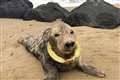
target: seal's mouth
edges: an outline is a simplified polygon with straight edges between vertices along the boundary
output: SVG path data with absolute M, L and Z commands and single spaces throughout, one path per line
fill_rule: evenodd
M 76 46 L 74 47 L 69 49 L 65 49 L 63 50 L 64 54 L 69 54 L 74 53 L 74 52 L 76 48 Z
M 69 48 L 63 48 L 63 50 L 59 50 L 59 53 L 56 54 L 60 54 L 63 58 L 68 59 L 69 59 L 75 55 L 75 50 L 77 49 L 76 46 L 74 47 L 67 49 Z
M 76 48 L 75 48 L 71 50 L 70 50 L 58 51 L 60 52 L 55 54 L 58 54 L 65 59 L 69 59 L 75 55 L 75 52 Z

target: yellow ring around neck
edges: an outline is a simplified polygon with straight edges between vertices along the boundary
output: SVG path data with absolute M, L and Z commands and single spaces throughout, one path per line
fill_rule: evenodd
M 68 61 L 74 61 L 75 59 L 80 57 L 80 45 L 78 41 L 76 41 L 77 46 L 75 51 L 75 55 L 69 59 L 65 59 L 57 55 L 52 49 L 52 47 L 50 43 L 48 41 L 47 49 L 49 56 L 54 60 L 60 63 L 66 63 Z

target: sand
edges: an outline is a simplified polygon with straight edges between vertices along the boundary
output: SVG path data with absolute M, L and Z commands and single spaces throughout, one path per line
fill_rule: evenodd
M 39 22 L 32 20 L 34 21 L 24 21 L 16 19 L 0 19 L 0 44 L 0 80 L 43 80 L 44 76 L 44 73 L 41 66 L 40 62 L 28 52 L 26 50 L 23 46 L 17 43 L 17 40 L 21 38 L 21 37 L 25 37 L 29 35 L 34 35 L 42 33 L 45 29 L 49 27 L 53 27 L 54 24 L 52 23 Z M 72 28 L 78 32 L 80 41 L 81 41 L 81 54 L 84 62 L 91 65 L 95 66 L 100 69 L 104 71 L 108 75 L 104 78 L 100 78 L 94 77 L 84 73 L 77 70 L 75 70 L 63 73 L 60 74 L 61 78 L 60 80 L 120 80 L 119 74 L 120 75 L 119 69 L 120 65 L 120 27 L 110 30 L 104 29 L 100 29 L 92 28 L 85 26 L 81 26 L 83 27 L 78 27 Z

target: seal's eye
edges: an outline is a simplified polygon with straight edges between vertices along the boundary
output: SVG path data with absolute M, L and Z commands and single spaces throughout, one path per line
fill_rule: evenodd
M 74 34 L 74 31 L 71 31 L 70 34 Z
M 61 34 L 57 34 L 57 33 L 53 36 L 57 37 Z

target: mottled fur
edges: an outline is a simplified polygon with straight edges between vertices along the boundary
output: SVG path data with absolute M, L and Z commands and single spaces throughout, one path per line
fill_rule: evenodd
M 64 47 L 62 46 L 57 46 L 60 44 L 64 44 L 66 41 L 73 40 L 73 41 L 77 39 L 76 38 L 75 36 L 78 36 L 75 33 L 75 32 L 71 34 L 68 32 L 72 30 L 69 25 L 66 24 L 60 21 L 56 21 L 54 26 L 56 27 L 49 28 L 44 31 L 43 34 L 34 39 L 31 35 L 31 37 L 28 37 L 20 41 L 19 42 L 23 44 L 29 52 L 31 52 L 41 63 L 44 71 L 47 77 L 43 80 L 58 80 L 59 78 L 59 72 L 62 71 L 66 71 L 71 70 L 75 68 L 77 68 L 82 71 L 91 75 L 97 76 L 100 77 L 105 77 L 105 76 L 104 72 L 102 72 L 93 67 L 86 64 L 82 63 L 81 59 L 79 60 L 74 61 L 69 64 L 62 64 L 55 61 L 48 55 L 47 46 L 48 41 L 51 42 L 52 46 L 56 46 L 52 49 L 55 50 L 56 48 L 61 49 L 57 47 Z M 59 38 L 54 38 L 56 33 L 58 34 L 58 33 L 58 32 L 62 32 L 63 33 L 59 33 L 60 34 Z M 57 40 L 59 40 L 62 39 L 60 40 L 64 42 L 58 43 L 56 42 L 60 42 Z M 66 36 L 66 38 L 64 37 L 60 38 L 60 36 Z M 55 33 L 56 32 L 53 30 L 59 31 Z M 75 39 L 70 39 L 73 38 Z M 63 57 L 65 56 L 60 56 Z M 70 36 L 71 35 L 73 36 Z M 67 40 L 64 40 L 65 39 Z

